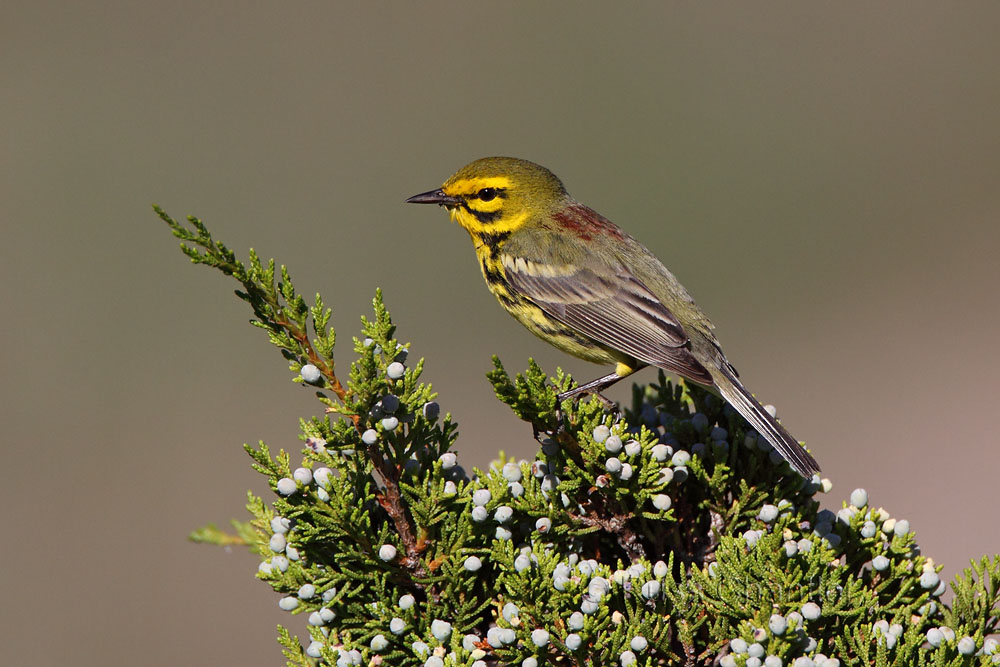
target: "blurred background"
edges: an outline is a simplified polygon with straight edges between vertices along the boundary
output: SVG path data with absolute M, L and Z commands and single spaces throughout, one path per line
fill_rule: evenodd
M 949 578 L 975 556 L 1000 551 L 996 514 L 1000 230 L 1000 7 L 995 2 L 815 5 L 792 2 L 637 5 L 626 12 L 602 3 L 57 3 L 8 1 L 0 9 L 0 267 L 3 485 L 2 646 L 7 664 L 279 664 L 274 624 L 284 622 L 303 635 L 304 620 L 281 613 L 267 585 L 253 581 L 257 561 L 246 553 L 191 545 L 185 535 L 205 522 L 244 516 L 245 491 L 267 492 L 240 445 L 249 441 L 298 450 L 297 418 L 320 412 L 310 392 L 290 383 L 292 375 L 220 274 L 189 265 L 149 205 L 156 201 L 176 217 L 195 213 L 244 258 L 249 247 L 290 266 L 300 291 L 325 294 L 346 351 L 376 288 L 381 286 L 400 331 L 462 429 L 458 447 L 464 464 L 485 466 L 499 448 L 528 457 L 535 449 L 528 429 L 494 399 L 484 375 L 495 352 L 515 371 L 532 355 L 550 371 L 561 365 L 583 381 L 605 370 L 565 357 L 522 330 L 488 296 L 466 235 L 438 208 L 405 206 L 405 197 L 433 188 L 471 159 L 498 153 L 528 158 L 552 168 L 575 195 L 637 236 L 681 278 L 716 324 L 725 349 L 751 388 L 811 447 L 835 486 L 825 503 L 836 510 L 855 487 L 867 487 L 873 503 L 911 521 L 925 554 L 946 565 Z

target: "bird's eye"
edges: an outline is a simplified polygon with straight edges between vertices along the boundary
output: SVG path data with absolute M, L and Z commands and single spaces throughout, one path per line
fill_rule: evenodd
M 482 201 L 487 202 L 495 199 L 498 193 L 495 188 L 483 188 L 477 193 L 477 197 Z

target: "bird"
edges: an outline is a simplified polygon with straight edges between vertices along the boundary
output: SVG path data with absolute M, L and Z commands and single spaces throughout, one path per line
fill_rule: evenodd
M 537 337 L 574 356 L 598 364 L 615 364 L 612 372 L 557 395 L 560 402 L 586 394 L 595 394 L 646 366 L 653 366 L 716 391 L 806 479 L 821 470 L 815 458 L 747 391 L 736 370 L 723 353 L 712 324 L 677 278 L 643 245 L 605 217 L 571 197 L 560 179 L 547 168 L 526 160 L 509 157 L 485 157 L 466 164 L 439 188 L 408 197 L 407 203 L 441 205 L 470 235 L 485 282 L 502 307 Z

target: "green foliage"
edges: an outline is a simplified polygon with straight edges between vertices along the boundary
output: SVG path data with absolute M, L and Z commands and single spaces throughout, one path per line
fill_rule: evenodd
M 251 305 L 258 325 L 290 363 L 296 382 L 314 385 L 325 410 L 323 416 L 301 420 L 302 452 L 272 452 L 265 443 L 246 447 L 254 469 L 264 475 L 275 495 L 268 500 L 249 494 L 247 523 L 234 522 L 235 536 L 208 525 L 190 539 L 216 544 L 245 544 L 262 558 L 257 576 L 281 595 L 280 607 L 304 618 L 307 646 L 281 626 L 278 639 L 289 665 L 628 665 L 963 665 L 1000 664 L 993 639 L 1000 625 L 1000 557 L 982 559 L 954 580 L 952 604 L 941 601 L 940 567 L 921 554 L 908 523 L 868 504 L 867 494 L 857 490 L 838 512 L 821 509 L 816 496 L 831 489 L 828 480 L 799 478 L 722 400 L 698 387 L 670 382 L 662 373 L 652 385 L 634 387 L 632 405 L 619 416 L 597 399 L 558 405 L 556 395 L 573 384 L 561 371 L 551 378 L 531 360 L 526 371 L 511 378 L 497 358 L 489 377 L 498 398 L 528 424 L 540 448 L 532 462 L 501 456 L 486 470 L 464 471 L 455 458 L 456 426 L 448 414 L 441 417 L 430 386 L 421 382 L 423 360 L 411 363 L 378 291 L 352 348 L 354 358 L 343 381 L 335 373 L 332 316 L 318 295 L 310 307 L 295 289 L 287 271 L 252 254 L 245 266 L 194 217 L 180 224 L 157 208 L 192 261 L 217 268 L 242 283 L 237 294 Z

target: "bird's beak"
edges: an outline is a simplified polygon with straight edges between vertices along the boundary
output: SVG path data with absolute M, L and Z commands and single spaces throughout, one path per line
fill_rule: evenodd
M 432 204 L 438 204 L 449 208 L 457 206 L 461 203 L 459 199 L 445 194 L 441 188 L 415 195 L 405 200 L 405 203 Z

